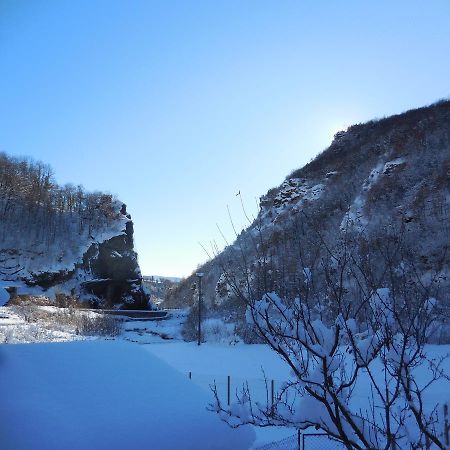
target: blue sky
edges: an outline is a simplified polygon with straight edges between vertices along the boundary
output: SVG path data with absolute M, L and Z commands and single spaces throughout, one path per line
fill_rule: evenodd
M 87 189 L 110 191 L 126 202 L 135 222 L 136 244 L 144 274 L 186 276 L 207 258 L 199 243 L 208 246 L 212 240 L 222 244 L 216 222 L 230 240 L 233 234 L 227 215 L 227 204 L 239 228 L 245 224 L 237 194 L 239 190 L 249 212 L 256 213 L 256 199 L 281 182 L 292 171 L 308 162 L 329 144 L 335 132 L 351 124 L 396 113 L 450 96 L 450 2 L 446 1 L 222 1 L 44 0 L 40 1 L 0 0 L 0 149 L 14 155 L 27 155 L 51 164 L 60 183 L 83 184 Z

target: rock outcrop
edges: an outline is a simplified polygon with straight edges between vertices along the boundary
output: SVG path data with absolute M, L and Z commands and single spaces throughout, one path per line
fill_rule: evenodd
M 123 204 L 120 213 L 128 219 L 122 234 L 113 237 L 101 243 L 93 243 L 83 256 L 82 263 L 77 265 L 79 271 L 89 274 L 93 277 L 81 283 L 81 290 L 102 300 L 103 306 L 112 306 L 122 303 L 126 307 L 147 309 L 149 299 L 142 286 L 142 278 L 137 259 L 137 255 L 134 250 L 133 233 L 133 223 L 130 215 L 126 213 L 126 208 Z
M 272 189 L 261 198 L 259 215 L 253 224 L 239 236 L 238 240 L 198 270 L 205 273 L 203 280 L 204 299 L 212 314 L 230 317 L 244 312 L 224 279 L 222 267 L 225 263 L 239 274 L 242 248 L 246 253 L 246 263 L 251 272 L 250 278 L 265 264 L 271 264 L 267 271 L 269 288 L 291 297 L 298 295 L 297 287 L 304 282 L 306 261 L 321 257 L 313 238 L 326 240 L 332 247 L 346 232 L 362 253 L 383 244 L 393 229 L 398 231 L 414 251 L 416 276 L 425 281 L 438 271 L 442 302 L 450 304 L 450 258 L 449 254 L 450 218 L 450 101 L 443 101 L 433 105 L 383 119 L 353 126 L 344 132 L 338 133 L 329 148 L 304 167 L 295 171 L 278 187 Z M 191 289 L 196 280 L 194 273 L 176 287 L 166 300 L 171 306 L 193 304 L 196 298 Z M 259 258 L 264 253 L 264 262 Z
M 53 181 L 51 169 L 42 163 L 10 157 L 0 152 L 0 288 L 21 294 L 44 295 L 52 299 L 59 294 L 70 295 L 95 307 L 105 307 L 148 308 L 149 298 L 142 284 L 142 278 L 133 241 L 133 223 L 125 205 L 111 195 L 98 192 L 90 193 L 72 185 L 59 186 Z
M 19 248 L 0 251 L 2 265 L 0 269 L 0 286 L 14 289 L 14 294 L 24 294 L 43 295 L 51 298 L 58 294 L 63 294 L 77 298 L 92 307 L 111 308 L 120 307 L 146 310 L 149 306 L 149 297 L 142 285 L 142 278 L 133 241 L 133 223 L 130 215 L 126 213 L 124 204 L 110 229 L 103 229 L 96 237 L 92 236 L 86 241 L 78 241 L 79 249 L 78 256 L 71 261 L 63 254 L 56 266 L 48 253 Z M 39 270 L 34 269 L 38 266 Z

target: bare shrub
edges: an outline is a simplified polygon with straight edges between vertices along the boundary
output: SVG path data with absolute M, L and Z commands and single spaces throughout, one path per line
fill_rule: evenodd
M 77 334 L 88 336 L 116 336 L 120 334 L 122 330 L 121 321 L 113 316 L 111 315 L 99 313 L 95 313 L 92 315 L 82 314 L 76 315 L 77 319 Z
M 28 304 L 32 304 L 36 306 L 53 306 L 53 303 L 48 297 L 42 296 L 25 295 L 17 295 L 8 301 L 8 306 L 22 306 Z
M 183 326 L 182 333 L 183 339 L 187 341 L 193 341 L 197 339 L 198 335 L 198 302 L 191 306 L 189 313 Z M 206 309 L 205 305 L 202 305 L 202 315 L 206 314 L 207 309 Z
M 37 310 L 37 306 L 35 305 L 31 302 L 27 302 L 21 301 L 21 302 L 16 304 L 12 306 L 13 310 L 20 316 L 28 323 L 36 322 L 38 317 Z
M 120 334 L 122 330 L 121 320 L 111 315 L 100 312 L 85 311 L 73 307 L 65 308 L 43 308 L 35 304 L 35 300 L 33 300 L 19 302 L 11 308 L 28 323 L 35 323 L 49 330 L 56 331 L 71 332 L 81 336 L 116 336 Z
M 210 318 L 203 321 L 202 326 L 202 333 L 204 337 L 205 341 L 215 343 L 232 344 L 237 344 L 240 340 L 235 333 L 235 325 L 232 323 L 226 323 L 222 320 L 218 318 Z
M 55 313 L 51 313 L 47 318 L 47 322 L 50 321 L 53 326 L 57 325 L 65 327 L 70 327 L 77 335 L 86 336 L 116 336 L 120 334 L 122 329 L 120 319 L 108 314 L 78 310 L 74 308 L 65 308 L 59 310 Z
M 63 293 L 56 293 L 55 296 L 55 306 L 59 307 L 60 308 L 80 308 L 84 306 L 80 301 L 78 297 L 70 295 L 67 295 Z

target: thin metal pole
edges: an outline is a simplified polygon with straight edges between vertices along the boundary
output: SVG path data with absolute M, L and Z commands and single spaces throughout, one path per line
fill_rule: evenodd
M 202 296 L 202 277 L 200 276 L 198 276 L 199 284 L 199 295 L 198 314 L 198 346 L 202 345 L 201 344 L 201 316 Z
M 231 379 L 230 375 L 228 375 L 227 380 L 227 399 L 228 407 L 230 404 L 230 393 Z

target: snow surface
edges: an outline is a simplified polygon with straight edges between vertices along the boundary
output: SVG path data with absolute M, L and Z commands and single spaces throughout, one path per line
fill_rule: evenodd
M 363 182 L 361 194 L 356 196 L 347 213 L 345 214 L 340 226 L 340 231 L 345 231 L 348 227 L 352 227 L 361 232 L 369 223 L 368 218 L 364 214 L 364 209 L 366 202 L 367 193 L 377 182 L 380 176 L 385 169 L 385 165 L 380 161 L 375 168 L 370 173 L 366 180 Z
M 283 380 L 290 377 L 290 369 L 282 359 L 265 344 L 239 344 L 235 346 L 220 344 L 203 344 L 199 346 L 193 342 L 175 342 L 169 345 L 161 344 L 155 344 L 143 347 L 145 350 L 163 360 L 173 367 L 187 375 L 189 371 L 200 373 L 211 377 L 217 375 L 232 375 L 237 378 L 248 378 L 261 379 L 262 375 L 261 367 L 263 368 L 268 378 Z
M 118 341 L 87 341 L 81 342 L 17 345 L 0 345 L 0 395 L 2 399 L 0 406 L 0 441 L 2 450 L 57 449 L 150 449 L 249 449 L 256 435 L 250 427 L 231 429 L 214 414 L 204 409 L 210 400 L 209 395 L 181 374 L 140 346 Z
M 128 341 L 141 344 L 163 343 L 167 344 L 176 341 L 182 341 L 182 330 L 183 324 L 189 312 L 189 309 L 178 309 L 176 310 L 171 310 L 168 314 L 168 318 L 163 320 L 155 320 L 149 321 L 141 320 L 137 321 L 129 320 L 124 322 L 123 329 L 122 338 Z
M 210 386 L 216 383 L 221 401 L 226 405 L 228 375 L 231 382 L 231 404 L 235 401 L 236 395 L 243 383 L 248 382 L 253 398 L 264 404 L 266 400 L 265 375 L 270 384 L 273 379 L 276 391 L 291 375 L 290 370 L 280 357 L 265 345 L 237 343 L 233 345 L 205 343 L 200 346 L 182 341 L 180 330 L 187 311 L 175 309 L 167 321 L 125 321 L 122 333 L 113 341 L 94 341 L 54 344 L 0 345 L 0 381 L 2 402 L 0 408 L 0 449 L 81 448 L 170 448 L 221 448 L 225 449 L 246 448 L 258 449 L 262 445 L 283 439 L 283 448 L 290 448 L 286 442 L 296 443 L 295 429 L 285 427 L 247 428 L 236 446 L 232 430 L 214 413 L 206 411 L 206 406 L 213 402 Z M 73 333 L 52 334 L 39 323 L 27 323 L 8 306 L 0 309 L 0 339 L 3 332 L 10 342 L 81 339 Z M 442 380 L 429 388 L 427 395 L 427 406 L 450 401 L 448 382 Z M 365 407 L 371 392 L 365 376 L 357 384 L 353 401 L 355 407 Z M 427 354 L 435 359 L 450 353 L 450 346 L 427 346 Z M 422 370 L 416 372 L 416 381 L 425 385 L 428 374 Z M 178 441 L 180 435 L 188 436 L 192 439 L 202 438 L 202 443 Z M 450 374 L 450 358 L 441 367 Z M 191 420 L 204 425 L 191 428 Z M 39 307 L 51 313 L 55 307 Z M 54 431 L 61 429 L 65 437 Z M 36 438 L 36 445 L 28 445 Z M 56 440 L 65 438 L 61 445 Z M 332 449 L 329 445 L 320 448 Z
M 264 373 L 268 380 L 274 380 L 276 390 L 290 377 L 290 370 L 280 357 L 267 346 L 262 344 L 238 344 L 233 346 L 221 344 L 203 344 L 199 347 L 196 343 L 172 342 L 168 344 L 154 344 L 143 347 L 149 352 L 159 357 L 183 374 L 188 379 L 190 373 L 192 383 L 202 388 L 208 397 L 208 403 L 212 402 L 213 398 L 210 386 L 216 383 L 218 389 L 218 393 L 225 405 L 227 400 L 227 376 L 230 376 L 231 388 L 231 402 L 235 401 L 236 390 L 240 389 L 243 383 L 248 383 L 254 397 L 263 403 L 266 401 L 266 386 L 264 378 Z M 257 437 L 252 448 L 256 449 L 260 446 L 289 437 L 296 433 L 295 429 L 284 427 L 271 427 L 263 428 L 253 427 Z
M 182 378 L 203 391 L 204 408 L 214 400 L 209 386 L 216 381 L 222 397 L 226 395 L 227 375 L 231 376 L 232 395 L 247 379 L 256 395 L 265 400 L 265 384 L 261 367 L 265 370 L 266 376 L 276 380 L 277 387 L 289 376 L 289 371 L 277 355 L 264 345 L 248 345 L 240 344 L 233 346 L 223 344 L 219 345 L 203 344 L 199 347 L 195 344 L 182 341 L 181 332 L 182 324 L 186 317 L 187 310 L 172 310 L 168 320 L 154 321 L 127 321 L 123 323 L 123 333 L 115 339 L 131 342 L 133 346 L 141 348 L 163 359 L 181 374 Z M 29 323 L 11 307 L 0 307 L 0 342 L 16 343 L 65 341 L 79 339 L 94 339 L 77 335 L 68 327 L 62 331 L 55 330 L 46 323 L 40 321 Z M 290 436 L 296 431 L 281 427 L 270 427 L 265 429 L 254 428 L 257 438 L 252 448 Z M 42 306 L 37 308 L 51 313 L 58 308 Z M 122 358 L 119 351 L 116 358 Z M 187 376 L 191 372 L 191 381 Z M 212 416 L 218 417 L 211 412 Z
M 87 337 L 78 336 L 72 326 L 61 326 L 55 323 L 39 321 L 26 321 L 22 312 L 16 307 L 0 307 L 0 344 L 6 343 L 13 344 L 25 343 L 69 341 L 84 339 Z M 39 310 L 56 312 L 58 308 L 52 307 L 39 307 Z

